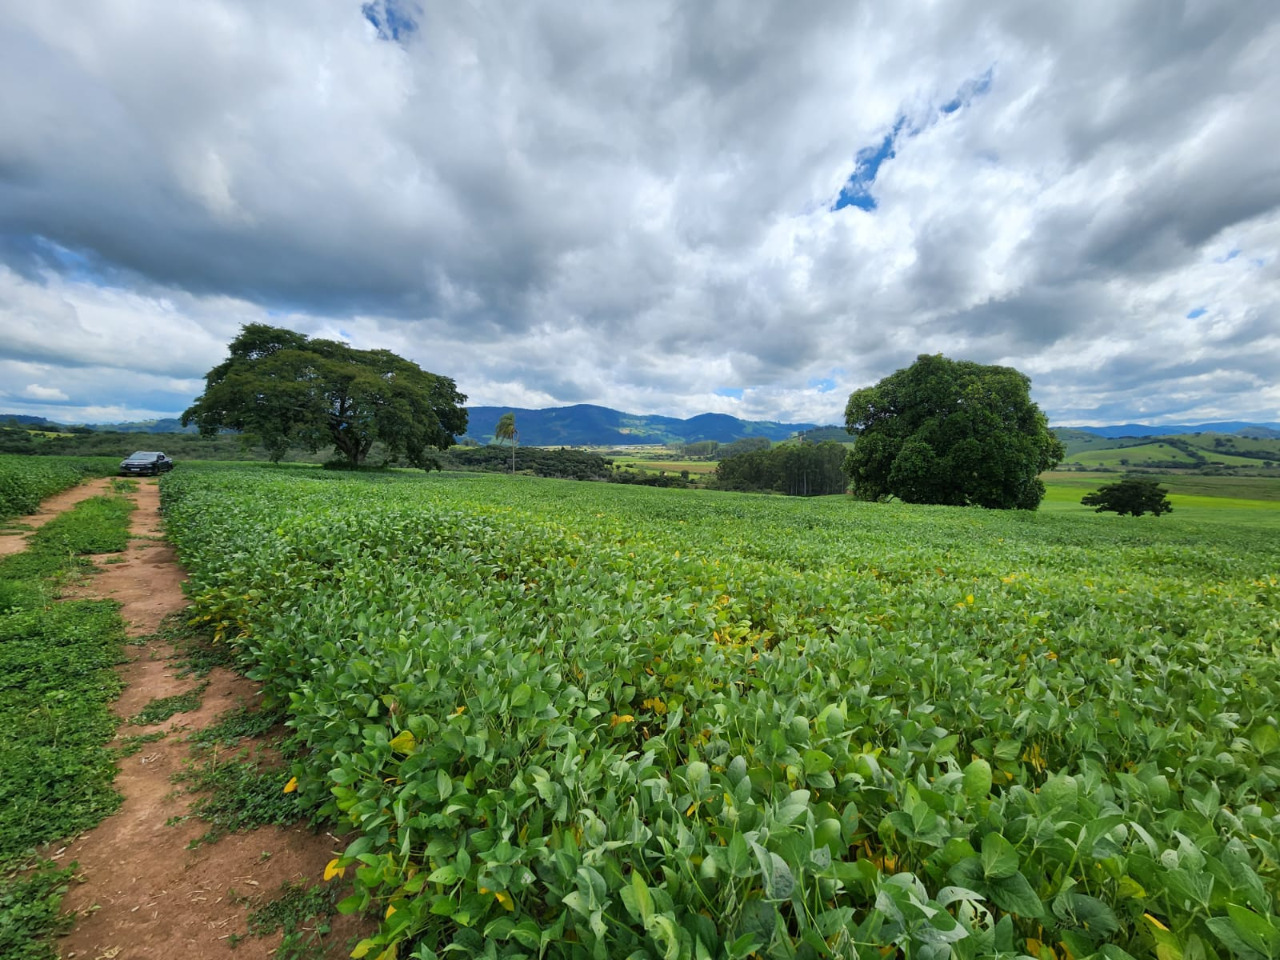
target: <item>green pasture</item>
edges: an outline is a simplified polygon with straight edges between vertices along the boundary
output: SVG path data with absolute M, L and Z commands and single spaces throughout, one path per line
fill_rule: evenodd
M 1122 458 L 1133 464 L 1149 460 L 1186 462 L 1189 466 L 1197 463 L 1196 459 L 1183 451 L 1166 443 L 1148 443 L 1117 449 L 1089 450 L 1070 455 L 1070 462 L 1091 465 L 1117 466 Z
M 1174 507 L 1174 513 L 1161 517 L 1123 518 L 1105 514 L 1120 523 L 1165 524 L 1171 521 L 1239 526 L 1243 528 L 1280 530 L 1280 478 L 1250 477 L 1204 477 L 1196 475 L 1170 475 L 1156 477 L 1169 491 L 1169 501 Z M 1079 501 L 1084 495 L 1106 484 L 1117 482 L 1122 475 L 1109 473 L 1092 475 L 1054 473 L 1045 475 L 1046 493 L 1040 512 L 1054 514 L 1094 514 L 1094 508 L 1083 506 Z
M 718 464 L 713 461 L 691 460 L 659 460 L 619 459 L 614 462 L 621 468 L 658 472 L 662 471 L 678 474 L 683 470 L 687 470 L 690 474 L 703 475 L 714 473 Z

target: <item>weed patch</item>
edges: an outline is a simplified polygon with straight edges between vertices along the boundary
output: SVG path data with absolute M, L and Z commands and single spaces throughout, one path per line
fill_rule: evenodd
M 162 698 L 155 698 L 148 702 L 141 711 L 129 719 L 130 725 L 145 726 L 162 723 L 178 713 L 193 712 L 202 706 L 202 694 L 209 684 L 205 682 L 194 689 L 184 693 Z
M 0 579 L 36 581 L 63 578 L 71 574 L 91 572 L 94 566 L 86 555 L 120 552 L 128 545 L 128 518 L 134 507 L 132 501 L 118 496 L 101 496 L 88 499 L 41 527 L 30 539 L 28 549 L 0 560 Z
M 214 640 L 212 630 L 205 625 L 188 623 L 182 614 L 167 617 L 157 637 L 170 643 L 175 649 L 179 677 L 194 677 L 200 679 L 207 677 L 212 670 L 220 667 L 240 673 L 235 653 L 230 645 Z
M 199 794 L 188 814 L 206 821 L 210 826 L 208 832 L 193 842 L 192 846 L 215 841 L 226 834 L 269 825 L 286 825 L 298 822 L 303 817 L 295 794 L 284 792 L 289 779 L 288 768 L 269 765 L 258 755 L 244 749 L 230 756 L 219 756 L 216 750 L 208 750 L 204 758 L 194 763 L 185 771 L 174 776 L 175 781 L 183 784 L 189 793 Z
M 167 733 L 162 730 L 150 733 L 125 737 L 119 741 L 120 746 L 116 748 L 116 757 L 121 758 L 126 758 L 134 755 L 139 752 L 144 745 L 164 739 Z
M 104 747 L 114 736 L 117 721 L 107 706 L 118 694 L 121 684 L 112 667 L 119 662 L 123 630 L 113 601 L 73 601 L 0 616 L 0 860 L 91 826 L 118 807 L 119 798 L 111 786 L 116 767 Z
M 278 960 L 307 960 L 321 954 L 323 937 L 332 929 L 329 920 L 336 912 L 333 888 L 324 886 L 309 886 L 303 881 L 281 884 L 278 895 L 250 911 L 247 917 L 248 935 L 261 939 L 281 931 L 283 939 L 273 955 Z M 237 941 L 245 938 L 236 936 Z
M 58 954 L 51 940 L 71 927 L 72 917 L 60 915 L 60 905 L 74 871 L 71 867 L 58 869 L 49 861 L 37 864 L 33 873 L 26 864 L 22 870 L 14 869 L 0 877 L 0 956 L 8 960 L 57 960 Z
M 216 745 L 230 747 L 236 746 L 241 740 L 263 736 L 282 722 L 285 715 L 279 711 L 272 711 L 250 706 L 240 706 L 220 716 L 217 722 L 209 727 L 195 732 L 189 738 L 190 742 L 209 746 Z

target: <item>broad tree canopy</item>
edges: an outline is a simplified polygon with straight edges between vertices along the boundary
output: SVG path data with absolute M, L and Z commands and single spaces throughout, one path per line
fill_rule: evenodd
M 1037 474 L 1058 464 L 1066 451 L 1049 429 L 1047 419 L 1029 396 L 1030 379 L 1012 368 L 951 360 L 940 355 L 920 355 L 913 364 L 850 396 L 846 409 L 846 428 L 859 437 L 845 464 L 856 495 L 869 500 L 894 496 L 906 502 L 1007 508 L 1036 509 L 1045 494 Z
M 290 330 L 249 323 L 230 345 L 230 357 L 206 375 L 206 390 L 182 416 L 183 425 L 194 422 L 205 436 L 228 427 L 259 439 L 277 461 L 292 444 L 314 451 L 330 443 L 352 467 L 364 461 L 376 440 L 385 444 L 388 458 L 428 469 L 435 464 L 430 451 L 450 447 L 467 426 L 466 397 L 457 392 L 454 380 L 425 371 L 416 364 L 385 350 L 357 350 L 344 343 L 308 337 Z
M 1167 498 L 1167 490 L 1152 478 L 1128 477 L 1116 483 L 1106 485 L 1082 497 L 1081 504 L 1095 507 L 1098 513 L 1106 511 L 1115 512 L 1122 516 L 1129 514 L 1138 517 L 1149 511 L 1156 517 L 1174 510 Z

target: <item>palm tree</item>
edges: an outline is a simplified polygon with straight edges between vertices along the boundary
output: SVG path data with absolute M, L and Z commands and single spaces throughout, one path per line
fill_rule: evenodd
M 495 428 L 494 437 L 500 442 L 507 441 L 511 443 L 512 456 L 511 473 L 515 474 L 515 456 L 518 439 L 518 431 L 515 425 L 515 417 L 513 412 L 507 412 L 500 417 Z

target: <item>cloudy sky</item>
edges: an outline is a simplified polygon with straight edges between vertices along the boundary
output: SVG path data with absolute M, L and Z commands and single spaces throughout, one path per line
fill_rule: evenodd
M 538 407 L 591 401 L 634 412 L 836 422 L 850 390 L 872 383 L 925 352 L 1015 366 L 1033 377 L 1033 394 L 1055 424 L 1280 418 L 1280 5 L 1273 0 L 956 0 L 952 2 L 631 2 L 622 4 L 311 0 L 0 0 L 0 411 L 87 422 L 173 415 L 188 406 L 242 323 L 263 322 L 397 352 L 455 380 L 472 403 Z

